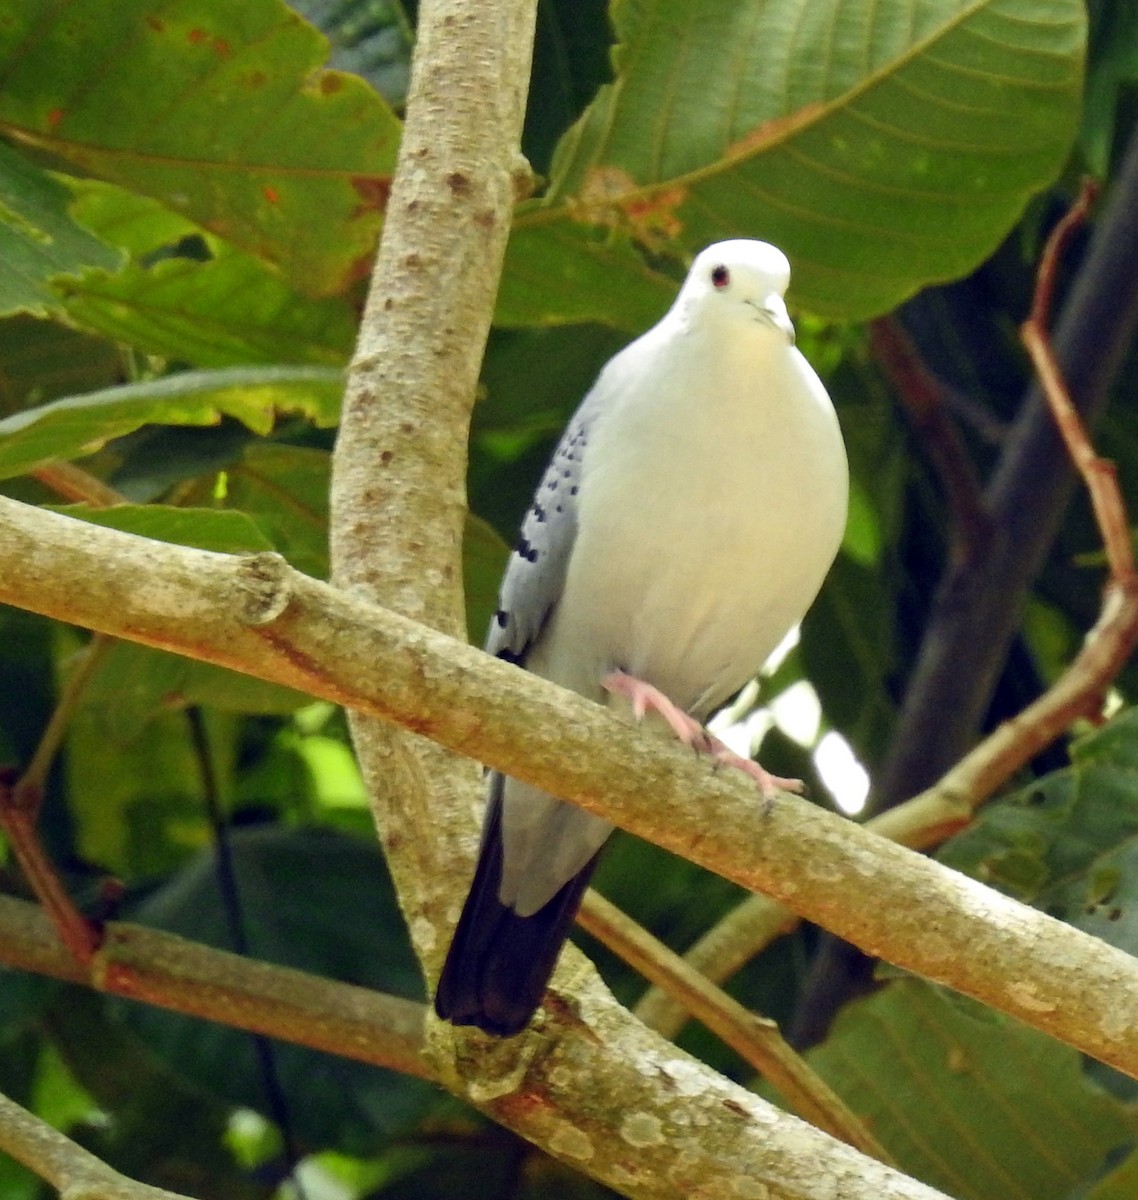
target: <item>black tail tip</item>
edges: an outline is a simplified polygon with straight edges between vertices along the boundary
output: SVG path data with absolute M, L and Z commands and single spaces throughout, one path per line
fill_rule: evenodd
M 487 1006 L 464 1009 L 452 1006 L 440 987 L 435 996 L 435 1013 L 443 1020 L 455 1026 L 476 1028 L 487 1034 L 501 1038 L 514 1037 L 526 1028 L 537 1008 L 511 1008 L 493 1011 Z

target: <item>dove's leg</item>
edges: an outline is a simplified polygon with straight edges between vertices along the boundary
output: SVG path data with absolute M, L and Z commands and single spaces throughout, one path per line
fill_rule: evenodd
M 706 730 L 699 722 L 679 708 L 655 687 L 622 671 L 614 671 L 600 681 L 603 687 L 611 693 L 629 699 L 635 718 L 640 719 L 649 711 L 655 711 L 663 718 L 682 743 L 700 751 L 711 754 L 717 762 L 740 770 L 756 781 L 764 798 L 769 801 L 781 790 L 800 792 L 805 788 L 802 780 L 776 776 L 767 771 L 756 761 L 736 754 L 724 743 Z
M 618 669 L 601 679 L 601 686 L 610 693 L 627 699 L 630 703 L 634 717 L 639 721 L 651 710 L 662 717 L 676 736 L 683 744 L 704 752 L 712 752 L 712 740 L 702 724 L 681 709 L 655 687 Z

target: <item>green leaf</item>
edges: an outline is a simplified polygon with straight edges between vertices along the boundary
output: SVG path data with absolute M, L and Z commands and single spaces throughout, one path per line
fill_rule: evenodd
M 114 643 L 105 653 L 68 726 L 64 765 L 76 853 L 81 859 L 128 882 L 140 878 L 154 878 L 177 867 L 208 841 L 209 829 L 202 799 L 201 767 L 192 747 L 185 715 L 159 706 L 164 689 L 175 707 L 183 660 L 128 643 Z M 211 714 L 210 729 L 213 746 L 232 745 L 232 719 Z
M 537 204 L 520 208 L 511 235 L 495 313 L 495 323 L 503 328 L 600 322 L 636 335 L 658 320 L 673 301 L 679 283 L 665 274 L 651 270 L 629 244 L 562 220 L 545 222 Z
M 220 509 L 202 509 L 160 505 L 118 505 L 110 507 L 97 507 L 86 504 L 48 506 L 62 514 L 92 523 L 164 542 L 234 554 L 274 549 L 273 544 L 254 520 L 244 513 Z
M 16 316 L 0 321 L 0 414 L 16 412 L 55 398 L 110 386 L 121 381 L 124 366 L 123 355 L 112 344 L 52 321 L 37 320 L 26 316 Z
M 263 362 L 314 363 L 339 366 L 348 358 L 354 341 L 358 316 L 343 298 L 309 299 L 299 294 L 263 261 L 203 232 L 199 227 L 162 209 L 154 200 L 87 179 L 72 184 L 79 197 L 73 209 L 76 219 L 108 241 L 129 250 L 135 258 L 116 271 L 90 270 L 56 285 L 71 321 L 149 353 L 200 366 L 217 367 Z
M 236 1163 L 222 1140 L 230 1118 L 230 1108 L 181 1078 L 115 1016 L 119 1006 L 89 991 L 71 986 L 61 992 L 55 1012 L 50 1015 L 50 1054 L 57 1050 L 67 1066 L 95 1099 L 104 1118 L 81 1125 L 75 1135 L 85 1148 L 125 1175 L 164 1188 L 192 1189 L 194 1195 L 224 1196 L 228 1200 L 265 1200 L 266 1185 Z
M 90 266 L 114 269 L 121 262 L 121 255 L 73 221 L 67 210 L 71 198 L 65 186 L 0 141 L 0 279 L 0 316 L 21 312 L 43 317 L 59 314 L 60 303 L 49 282 L 60 275 L 75 274 Z
M 356 76 L 320 69 L 328 50 L 327 41 L 280 0 L 187 0 L 156 6 L 152 0 L 120 0 L 107 5 L 59 4 L 52 0 L 22 0 L 0 27 L 0 130 L 10 138 L 46 151 L 80 170 L 146 194 L 280 268 L 293 285 L 310 295 L 335 294 L 367 271 L 382 217 L 400 133 L 399 123 L 380 97 Z
M 318 578 L 326 578 L 328 574 L 328 533 L 330 470 L 330 455 L 324 450 L 265 442 L 254 442 L 246 446 L 240 460 L 227 469 L 225 475 L 225 503 L 229 507 L 250 515 L 272 540 L 274 547 L 297 569 Z M 186 496 L 191 503 L 196 495 L 199 503 L 207 503 L 213 480 L 204 480 Z
M 1138 1150 L 1130 1154 L 1117 1168 L 1086 1192 L 1085 1200 L 1132 1200 L 1138 1192 Z
M 328 514 L 330 475 L 330 454 L 322 450 L 269 442 L 253 442 L 245 446 L 239 458 L 225 469 L 223 488 L 225 506 L 246 514 L 270 539 L 273 547 L 300 571 L 318 578 L 328 577 Z M 219 483 L 213 475 L 203 477 L 181 495 L 186 504 L 204 506 L 214 502 Z
M 497 609 L 499 583 L 504 572 L 509 553 L 509 547 L 488 523 L 470 513 L 465 524 L 463 551 L 464 587 L 468 637 L 473 644 L 481 645 L 493 615 Z
M 1071 748 L 1072 764 L 985 808 L 969 828 L 946 843 L 938 855 L 943 861 L 1132 953 L 1138 951 L 1138 796 L 1133 785 L 1138 769 L 1138 709 L 1129 709 Z
M 962 276 L 993 250 L 1034 194 L 1056 177 L 1066 158 L 1078 119 L 1086 27 L 1082 0 L 954 0 L 917 4 L 909 0 L 825 0 L 805 7 L 796 0 L 734 1 L 643 0 L 614 6 L 616 80 L 604 88 L 562 142 L 545 202 L 518 218 L 519 233 L 547 240 L 551 252 L 568 261 L 565 230 L 575 222 L 624 230 L 649 246 L 671 244 L 688 255 L 717 239 L 745 234 L 767 238 L 785 249 L 794 267 L 792 301 L 822 315 L 860 318 L 886 311 L 928 283 Z M 520 271 L 533 249 L 513 255 Z
M 341 372 L 326 367 L 260 367 L 186 373 L 59 400 L 0 420 L 0 477 L 22 474 L 47 461 L 72 459 L 92 453 L 110 440 L 149 424 L 208 425 L 217 423 L 223 415 L 235 417 L 255 432 L 268 433 L 278 413 L 301 413 L 321 425 L 334 424 L 343 387 Z
M 869 1126 L 905 1171 L 961 1200 L 1066 1200 L 1102 1163 L 1109 1152 L 1134 1140 L 1133 1123 L 1123 1105 L 1086 1079 L 1079 1053 L 1025 1026 L 917 980 L 902 979 L 844 1009 L 826 1042 L 808 1055 L 809 1062 Z
M 387 992 L 418 997 L 423 994 L 421 978 L 381 854 L 374 844 L 319 828 L 289 830 L 266 827 L 230 830 L 229 835 L 249 956 Z M 433 1101 L 434 1090 L 421 1082 L 300 1047 L 277 1044 L 278 1073 L 300 1141 L 361 1151 L 375 1146 L 377 1136 L 402 1130 Z M 261 1076 L 249 1037 L 244 1034 L 150 1009 L 132 1008 L 128 1021 L 176 1071 L 229 1102 L 266 1111 Z M 230 949 L 227 919 L 218 893 L 213 855 L 204 853 L 135 908 L 130 918 L 221 948 Z
M 328 576 L 328 504 L 330 477 L 330 455 L 323 450 L 270 443 L 252 443 L 246 447 L 240 459 L 225 471 L 225 504 L 253 518 L 256 528 L 270 536 L 273 547 L 298 569 L 321 579 Z M 470 514 L 465 525 L 463 557 L 468 630 L 471 640 L 480 644 L 496 607 L 498 587 L 509 549 L 489 524 Z M 188 502 L 206 503 L 215 484 L 205 478 L 185 495 Z

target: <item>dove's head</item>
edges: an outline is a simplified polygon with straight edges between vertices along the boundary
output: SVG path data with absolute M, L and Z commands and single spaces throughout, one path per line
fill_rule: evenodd
M 712 324 L 726 329 L 739 324 L 757 324 L 781 333 L 792 345 L 794 332 L 783 298 L 789 282 L 790 268 L 786 256 L 775 246 L 758 240 L 734 239 L 709 245 L 696 257 L 674 305 L 674 311 L 687 323 Z

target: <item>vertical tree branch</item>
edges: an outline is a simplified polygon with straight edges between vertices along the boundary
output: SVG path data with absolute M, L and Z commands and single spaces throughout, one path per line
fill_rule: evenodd
M 535 0 L 509 0 L 472 4 L 456 0 L 426 0 L 420 8 L 406 124 L 379 254 L 353 360 L 333 467 L 331 548 L 335 581 L 451 634 L 463 634 L 461 558 L 469 419 L 519 181 L 529 177 L 518 152 L 533 36 Z M 397 733 L 366 718 L 352 717 L 352 733 L 413 939 L 421 952 L 435 952 L 433 926 L 469 860 L 474 772 L 471 766 L 412 734 Z

